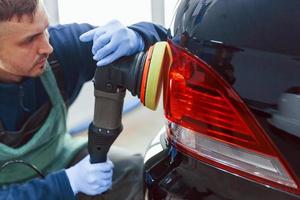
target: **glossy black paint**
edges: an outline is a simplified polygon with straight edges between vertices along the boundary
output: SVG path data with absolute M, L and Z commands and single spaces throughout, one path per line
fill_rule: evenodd
M 270 121 L 274 112 L 277 112 L 280 95 L 292 88 L 300 88 L 300 0 L 181 0 L 177 9 L 173 26 L 173 41 L 186 49 L 206 62 L 234 88 L 250 109 L 256 118 L 296 175 L 300 178 L 300 138 L 291 134 L 286 130 L 278 129 Z M 270 188 L 234 175 L 227 173 L 196 160 L 182 153 L 178 153 L 180 159 L 175 167 L 168 164 L 168 153 L 155 155 L 146 162 L 146 176 L 152 176 L 155 170 L 159 172 L 168 169 L 169 173 L 159 174 L 160 178 L 148 184 L 150 197 L 154 199 L 206 199 L 300 199 L 300 197 Z M 171 185 L 163 185 L 163 180 L 169 180 L 171 176 Z M 159 198 L 157 194 L 166 196 Z
M 226 80 L 232 84 L 240 95 L 245 98 L 271 104 L 276 104 L 280 94 L 289 88 L 295 86 L 300 86 L 300 79 L 298 78 L 300 71 L 300 25 L 300 13 L 297 8 L 300 8 L 300 1 L 296 0 L 290 0 L 286 1 L 278 0 L 230 0 L 182 0 L 177 10 L 174 26 L 174 41 L 184 47 L 194 54 L 198 56 L 216 69 Z

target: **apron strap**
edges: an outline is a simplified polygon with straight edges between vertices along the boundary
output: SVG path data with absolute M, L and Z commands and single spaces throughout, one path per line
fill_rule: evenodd
M 60 91 L 61 95 L 62 96 L 66 106 L 70 106 L 67 103 L 68 98 L 67 97 L 66 89 L 64 80 L 64 76 L 62 68 L 61 69 L 60 64 L 59 62 L 55 56 L 53 52 L 52 54 L 49 55 L 48 61 L 51 67 L 53 73 L 56 79 L 58 87 Z

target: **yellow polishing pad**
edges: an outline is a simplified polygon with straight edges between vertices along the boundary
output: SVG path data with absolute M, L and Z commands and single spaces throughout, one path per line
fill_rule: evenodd
M 162 85 L 163 76 L 165 76 L 164 71 L 169 68 L 172 62 L 172 55 L 171 50 L 167 42 L 159 42 L 154 45 L 154 46 L 150 63 L 149 70 L 147 78 L 147 83 L 145 91 L 145 106 L 153 110 L 156 110 L 159 101 Z

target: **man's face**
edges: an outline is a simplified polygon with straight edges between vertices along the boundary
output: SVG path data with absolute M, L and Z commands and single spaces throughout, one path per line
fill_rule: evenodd
M 40 5 L 37 10 L 32 20 L 31 16 L 27 15 L 22 16 L 21 19 L 14 17 L 9 21 L 4 22 L 0 22 L 0 79 L 3 79 L 4 75 L 9 78 L 8 82 L 16 82 L 21 81 L 23 77 L 34 77 L 38 76 L 42 74 L 44 70 L 44 65 L 48 56 L 54 50 L 49 43 L 49 36 L 47 30 L 48 24 L 49 24 L 47 15 L 42 5 Z

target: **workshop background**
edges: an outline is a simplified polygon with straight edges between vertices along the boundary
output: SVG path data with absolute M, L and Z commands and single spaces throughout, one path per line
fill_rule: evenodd
M 59 23 L 63 24 L 70 23 L 89 23 L 93 25 L 103 25 L 114 18 L 120 21 L 125 25 L 128 25 L 142 21 L 148 21 L 160 24 L 169 28 L 172 20 L 172 14 L 176 6 L 177 0 L 128 0 L 124 1 L 118 0 L 103 1 L 95 0 L 44 0 L 44 2 L 50 17 L 50 23 L 53 25 Z M 163 126 L 165 122 L 164 120 L 163 111 L 162 98 L 159 104 L 157 111 L 152 111 L 144 107 L 139 103 L 139 99 L 127 92 L 125 99 L 123 111 L 123 124 L 124 128 L 121 134 L 117 139 L 114 144 L 134 153 L 140 153 L 143 155 L 147 146 L 151 140 Z M 94 112 L 94 89 L 91 81 L 84 85 L 81 91 L 78 98 L 70 108 L 67 122 L 69 131 L 74 135 L 80 137 L 86 137 L 88 124 L 92 121 Z

